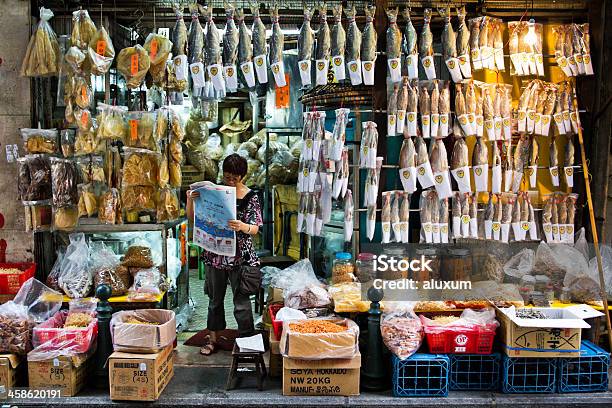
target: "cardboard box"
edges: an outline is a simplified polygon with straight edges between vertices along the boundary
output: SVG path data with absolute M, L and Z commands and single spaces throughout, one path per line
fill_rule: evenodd
M 309 395 L 344 396 L 359 395 L 360 379 L 361 355 L 357 354 L 353 359 L 346 359 L 306 360 L 298 360 L 283 357 L 283 395 Z
M 352 320 L 346 319 L 332 319 L 331 322 L 341 325 L 346 326 L 347 330 L 336 333 L 299 333 L 291 330 L 289 324 L 292 323 L 299 323 L 300 321 L 283 322 L 283 332 L 280 342 L 280 349 L 283 356 L 296 359 L 327 359 L 331 358 L 350 359 L 358 352 L 357 348 L 359 332 L 359 328 Z
M 109 358 L 108 362 L 109 368 L 110 396 L 111 400 L 140 401 L 156 401 L 173 376 L 174 349 L 172 343 L 159 352 L 152 354 L 138 354 L 119 352 L 114 352 Z
M 159 352 L 167 346 L 174 343 L 176 336 L 176 329 L 175 314 L 172 310 L 150 309 L 142 309 L 144 310 L 122 311 L 113 314 L 111 322 L 111 331 L 113 338 L 113 347 L 115 351 L 121 351 L 133 353 L 145 353 L 149 354 Z M 158 325 L 134 324 L 124 323 L 128 318 L 135 318 L 142 321 L 156 322 L 161 323 Z
M 62 356 L 42 361 L 28 361 L 28 369 L 29 387 L 32 389 L 60 389 L 62 397 L 66 397 L 75 396 L 83 387 L 87 383 L 87 378 L 92 367 L 93 359 L 92 360 L 93 350 L 88 353 L 78 354 L 72 357 Z
M 580 356 L 581 338 L 582 329 L 591 327 L 582 319 L 600 316 L 601 313 L 586 305 L 576 305 L 565 308 L 532 308 L 546 315 L 547 319 L 529 319 L 516 317 L 515 308 L 497 309 L 497 317 L 500 322 L 499 336 L 506 354 L 511 357 L 575 357 Z
M 18 373 L 21 369 L 20 364 L 23 358 L 15 354 L 0 354 L 0 399 L 8 397 L 7 396 L 8 389 L 18 385 Z
M 283 289 L 271 287 L 268 287 L 267 297 L 266 302 L 269 305 L 275 303 L 284 303 L 283 290 Z
M 276 339 L 274 334 L 272 330 L 270 330 L 269 335 L 269 348 L 270 352 L 269 359 L 269 373 L 270 377 L 281 377 L 282 375 L 283 366 L 282 357 L 280 351 L 280 341 Z

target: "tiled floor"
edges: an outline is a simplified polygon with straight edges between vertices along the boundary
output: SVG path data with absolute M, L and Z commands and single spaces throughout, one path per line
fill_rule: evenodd
M 204 287 L 204 280 L 198 280 L 198 270 L 190 270 L 190 280 L 189 285 L 191 298 L 196 304 L 194 315 L 190 321 L 187 331 L 190 332 L 197 332 L 206 328 L 208 301 L 208 296 L 204 294 L 203 285 Z M 233 315 L 233 305 L 231 288 L 228 286 L 225 299 L 225 313 L 227 328 L 237 329 L 237 325 Z M 255 324 L 260 315 L 254 314 Z

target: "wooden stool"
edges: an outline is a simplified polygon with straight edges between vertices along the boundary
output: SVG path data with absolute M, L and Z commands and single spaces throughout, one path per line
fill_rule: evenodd
M 263 388 L 263 380 L 268 375 L 263 357 L 264 352 L 241 352 L 237 344 L 235 344 L 232 353 L 233 358 L 226 386 L 226 390 L 230 390 L 234 388 L 233 385 L 234 381 L 240 378 L 256 376 L 257 380 L 257 389 L 262 392 Z M 241 367 L 241 364 L 255 364 L 255 371 L 239 371 L 239 369 L 247 367 Z

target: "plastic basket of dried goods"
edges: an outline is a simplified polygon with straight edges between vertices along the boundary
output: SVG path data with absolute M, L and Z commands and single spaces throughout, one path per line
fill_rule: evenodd
M 492 310 L 486 309 L 482 311 L 475 311 L 467 308 L 462 314 L 461 317 L 441 315 L 428 318 L 422 315 L 421 318 L 423 325 L 429 350 L 432 353 L 477 354 L 490 354 L 492 350 L 496 329 L 499 324 L 494 318 L 495 314 Z
M 88 313 L 61 311 L 49 319 L 33 329 L 32 342 L 34 347 L 42 346 L 47 349 L 68 349 L 76 353 L 83 353 L 87 352 L 92 344 L 97 339 L 98 327 L 97 318 Z
M 0 295 L 12 295 L 16 294 L 24 283 L 35 275 L 36 269 L 36 263 L 0 263 Z

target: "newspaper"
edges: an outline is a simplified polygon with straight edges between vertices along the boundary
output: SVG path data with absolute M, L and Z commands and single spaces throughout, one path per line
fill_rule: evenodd
M 207 251 L 220 255 L 233 257 L 236 253 L 236 234 L 228 227 L 228 221 L 237 219 L 236 208 L 236 192 L 235 187 L 222 186 L 206 181 L 190 184 L 190 189 L 200 192 L 199 198 L 194 199 L 194 224 L 193 239 L 194 243 Z

